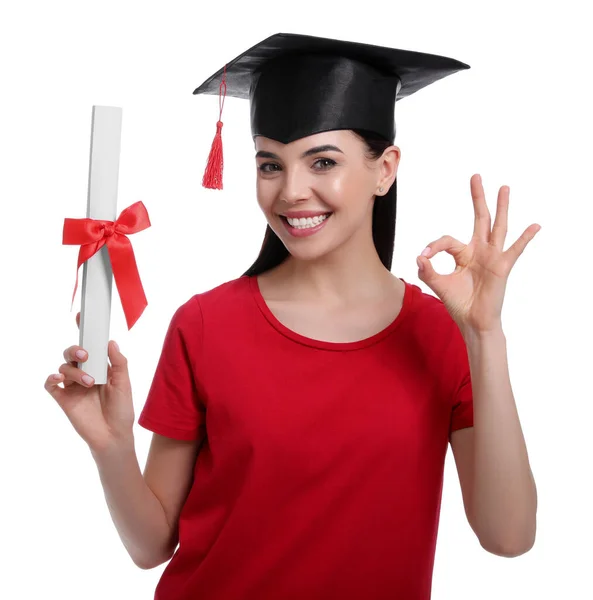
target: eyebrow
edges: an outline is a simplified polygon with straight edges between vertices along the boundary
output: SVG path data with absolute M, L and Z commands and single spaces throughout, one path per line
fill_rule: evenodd
M 343 153 L 339 148 L 333 145 L 327 144 L 325 145 L 317 146 L 310 149 L 302 153 L 300 159 L 305 158 L 312 155 L 323 152 L 332 151 Z M 271 152 L 261 150 L 256 153 L 256 158 L 280 159 L 279 156 Z

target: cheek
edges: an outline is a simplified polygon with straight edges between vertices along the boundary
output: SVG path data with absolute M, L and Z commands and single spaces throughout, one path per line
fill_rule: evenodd
M 310 188 L 319 196 L 333 203 L 346 201 L 349 188 L 349 179 L 348 175 L 344 170 L 334 169 L 334 171 L 321 176 L 312 176 L 310 180 Z
M 319 193 L 337 202 L 345 207 L 354 202 L 359 202 L 364 195 L 368 186 L 363 177 L 359 174 L 351 172 L 345 169 L 337 169 L 329 176 L 320 178 L 316 187 Z
M 256 185 L 256 195 L 258 204 L 262 211 L 267 212 L 271 209 L 275 195 L 275 193 L 269 181 L 265 181 L 259 178 L 258 179 Z

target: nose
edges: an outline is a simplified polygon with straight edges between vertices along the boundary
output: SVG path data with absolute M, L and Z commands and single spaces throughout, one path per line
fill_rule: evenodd
M 311 195 L 311 191 L 305 175 L 297 168 L 287 168 L 284 173 L 283 184 L 280 192 L 280 196 L 287 204 L 297 204 L 307 202 Z

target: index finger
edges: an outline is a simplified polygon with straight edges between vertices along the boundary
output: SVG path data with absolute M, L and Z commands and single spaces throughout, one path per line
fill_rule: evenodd
M 65 361 L 71 364 L 76 367 L 78 362 L 83 362 L 88 358 L 88 353 L 84 349 L 77 345 L 73 345 L 64 350 L 63 355 Z M 77 357 L 76 354 L 77 351 L 81 351 L 85 353 L 85 357 Z

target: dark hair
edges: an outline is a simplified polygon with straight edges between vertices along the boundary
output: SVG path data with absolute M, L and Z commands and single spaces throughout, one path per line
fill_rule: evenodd
M 384 196 L 376 197 L 373 208 L 372 221 L 372 232 L 374 244 L 381 261 L 387 269 L 391 269 L 394 246 L 397 200 L 397 178 L 389 190 Z M 243 275 L 252 276 L 258 275 L 279 265 L 289 256 L 288 250 L 268 224 L 265 233 L 261 249 L 257 259 Z M 367 149 L 367 157 L 371 160 L 376 160 L 382 155 L 385 149 L 392 145 L 392 142 L 372 132 L 356 129 L 352 131 L 366 143 Z

